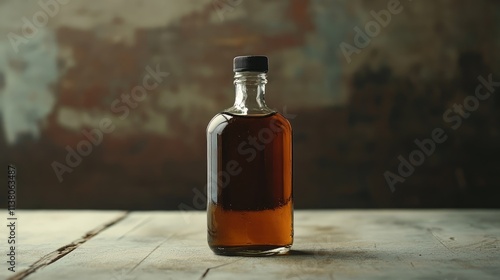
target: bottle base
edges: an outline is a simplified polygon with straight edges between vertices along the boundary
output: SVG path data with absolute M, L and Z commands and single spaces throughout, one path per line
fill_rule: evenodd
M 233 256 L 254 256 L 256 257 L 261 256 L 265 256 L 280 255 L 285 254 L 290 251 L 291 245 L 284 246 L 268 245 L 253 245 L 249 246 L 212 246 L 210 247 L 214 253 L 218 255 Z

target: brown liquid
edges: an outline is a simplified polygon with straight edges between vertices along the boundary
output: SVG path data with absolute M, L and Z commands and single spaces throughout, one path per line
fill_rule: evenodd
M 208 152 L 208 181 L 208 243 L 212 250 L 219 254 L 265 254 L 277 249 L 291 246 L 293 239 L 292 165 L 292 135 L 291 126 L 285 118 L 278 113 L 262 116 L 237 116 L 223 113 L 214 117 L 207 128 Z

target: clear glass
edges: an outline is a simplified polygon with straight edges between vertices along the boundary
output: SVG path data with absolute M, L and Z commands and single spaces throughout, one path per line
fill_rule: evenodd
M 267 107 L 265 100 L 265 86 L 267 82 L 267 74 L 260 72 L 237 72 L 235 75 L 235 102 L 233 106 L 225 110 L 224 112 L 236 115 L 263 115 L 275 113 L 275 111 Z
M 252 256 L 282 254 L 287 252 L 293 243 L 293 205 L 292 182 L 292 130 L 289 122 L 282 115 L 266 106 L 265 97 L 266 74 L 257 72 L 237 72 L 235 76 L 236 99 L 233 106 L 216 115 L 207 126 L 207 153 L 208 205 L 207 209 L 208 237 L 208 244 L 216 254 Z

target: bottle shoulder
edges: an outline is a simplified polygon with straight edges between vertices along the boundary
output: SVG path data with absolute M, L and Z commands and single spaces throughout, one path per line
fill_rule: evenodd
M 207 133 L 209 133 L 214 131 L 217 129 L 223 129 L 228 124 L 232 117 L 229 115 L 222 112 L 217 114 L 208 122 L 207 129 L 206 128 Z
M 237 106 L 235 105 L 231 107 L 226 109 L 221 113 L 227 113 L 232 115 L 243 116 L 263 116 L 272 114 L 277 112 L 272 109 L 268 108 L 267 106 L 263 106 L 255 108 L 248 108 L 244 106 Z
M 275 119 L 282 124 L 291 130 L 292 128 L 290 121 L 280 113 L 278 111 L 275 115 Z
M 207 133 L 218 132 L 220 133 L 232 127 L 246 127 L 251 130 L 256 129 L 268 127 L 275 127 L 277 131 L 287 131 L 291 132 L 292 128 L 290 123 L 281 113 L 275 112 L 269 114 L 263 115 L 234 115 L 230 113 L 225 112 L 221 112 L 214 116 L 209 123 L 207 127 Z

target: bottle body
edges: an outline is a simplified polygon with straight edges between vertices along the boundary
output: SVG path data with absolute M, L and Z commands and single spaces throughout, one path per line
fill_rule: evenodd
M 277 112 L 252 115 L 240 115 L 224 112 L 215 116 L 208 125 L 207 132 L 208 187 L 207 191 L 208 199 L 207 213 L 208 217 L 208 242 L 211 249 L 217 254 L 232 255 L 265 255 L 285 253 L 293 244 L 293 204 L 292 181 L 292 130 L 289 121 Z

